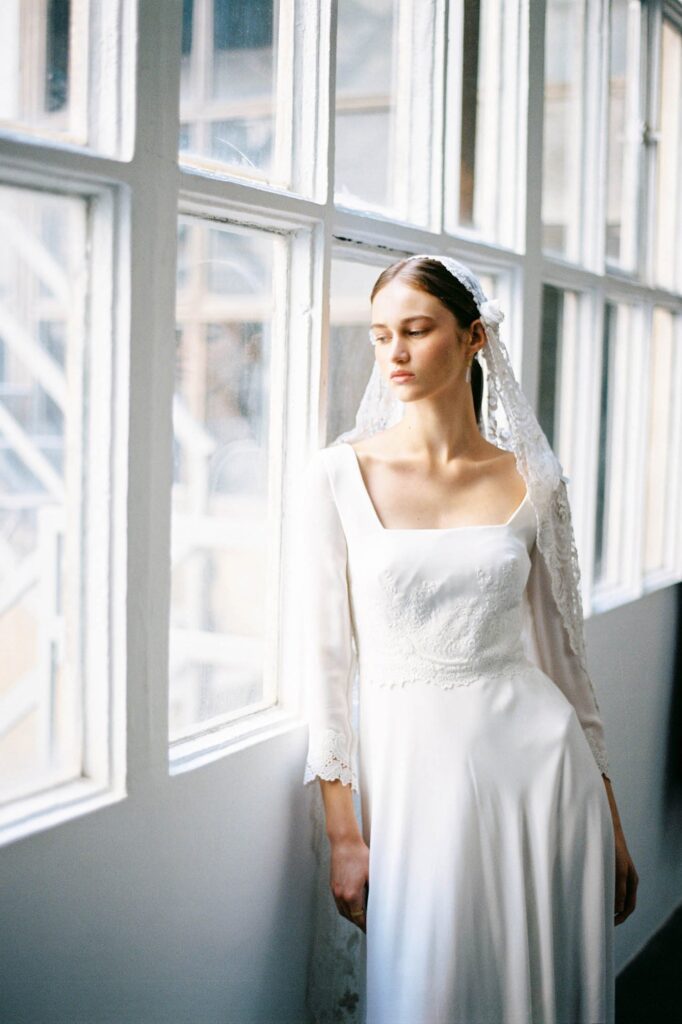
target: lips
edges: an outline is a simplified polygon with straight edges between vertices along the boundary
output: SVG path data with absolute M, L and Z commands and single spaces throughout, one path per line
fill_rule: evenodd
M 396 372 L 391 374 L 391 379 L 406 379 L 413 378 L 414 374 L 407 372 Z

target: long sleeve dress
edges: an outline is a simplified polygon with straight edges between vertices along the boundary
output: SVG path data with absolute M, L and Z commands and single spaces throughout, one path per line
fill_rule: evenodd
M 535 543 L 536 515 L 527 494 L 506 523 L 437 529 L 385 529 L 377 516 L 351 444 L 343 443 L 317 451 L 308 465 L 302 499 L 305 558 L 301 589 L 302 661 L 309 739 L 303 782 L 338 779 L 352 787 L 369 853 L 362 1024 L 612 1024 L 614 1011 L 613 933 L 615 856 L 612 820 L 601 772 L 608 772 L 603 726 L 591 681 L 573 653 L 552 594 L 547 566 Z M 358 1020 L 340 1005 L 337 1020 Z

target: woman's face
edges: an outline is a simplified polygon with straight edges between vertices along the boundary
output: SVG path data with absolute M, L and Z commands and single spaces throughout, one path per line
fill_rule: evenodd
M 395 278 L 378 292 L 372 304 L 371 333 L 375 341 L 375 357 L 382 375 L 402 401 L 434 394 L 442 389 L 450 387 L 458 380 L 464 382 L 466 365 L 478 346 L 471 348 L 466 344 L 472 331 L 460 328 L 454 315 L 435 296 L 407 284 L 399 278 Z M 390 379 L 393 371 L 409 371 L 412 376 Z

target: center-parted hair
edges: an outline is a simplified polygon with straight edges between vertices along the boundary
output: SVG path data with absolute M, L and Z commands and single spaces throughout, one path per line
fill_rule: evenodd
M 466 287 L 438 261 L 429 259 L 403 259 L 387 267 L 378 277 L 371 291 L 370 302 L 372 302 L 379 291 L 395 279 L 399 279 L 410 286 L 428 293 L 438 299 L 453 315 L 461 328 L 468 328 L 472 322 L 480 317 L 480 312 L 474 298 Z M 483 393 L 483 370 L 475 354 L 471 367 L 471 386 L 476 420 L 479 424 Z

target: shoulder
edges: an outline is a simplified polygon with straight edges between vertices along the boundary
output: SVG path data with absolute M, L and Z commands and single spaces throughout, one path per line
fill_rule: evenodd
M 520 502 L 525 492 L 526 488 L 525 479 L 519 469 L 514 451 L 500 448 L 487 441 L 489 453 L 489 464 L 491 471 L 503 486 L 517 495 Z
M 310 495 L 319 499 L 331 497 L 334 491 L 334 483 L 341 469 L 343 455 L 341 453 L 343 445 L 332 444 L 316 450 L 309 457 L 303 473 L 304 490 Z

